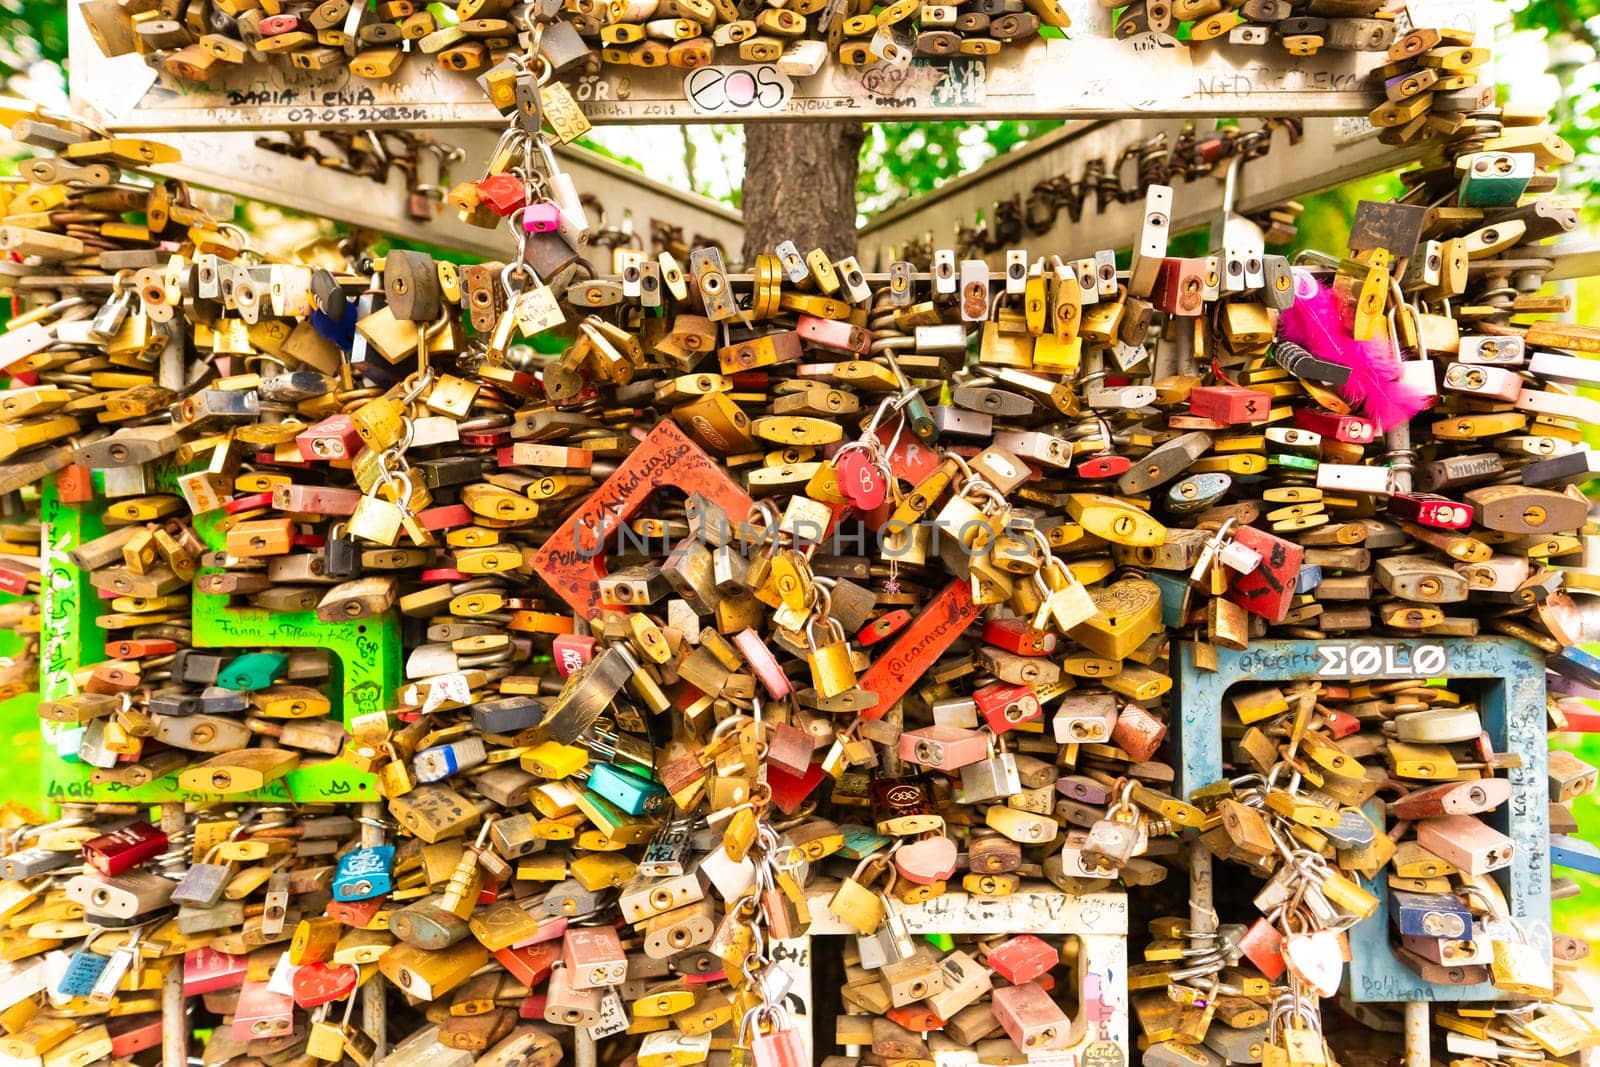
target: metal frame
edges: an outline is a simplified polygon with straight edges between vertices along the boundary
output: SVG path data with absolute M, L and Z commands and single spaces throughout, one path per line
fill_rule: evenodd
M 864 264 L 884 266 L 910 242 L 932 234 L 935 247 L 947 247 L 955 239 L 955 227 L 993 216 L 993 204 L 1018 195 L 1024 199 L 1037 181 L 1064 174 L 1077 181 L 1087 161 L 1099 158 L 1114 166 L 1122 149 L 1164 134 L 1170 147 L 1188 122 L 1203 126 L 1218 116 L 1265 117 L 1282 114 L 1306 118 L 1302 142 L 1291 147 L 1286 130 L 1274 131 L 1270 155 L 1241 166 L 1234 210 L 1246 214 L 1357 179 L 1397 169 L 1420 158 L 1426 145 L 1390 147 L 1377 140 L 1377 129 L 1355 110 L 1314 105 L 1283 112 L 1230 98 L 1213 100 L 1213 106 L 1170 111 L 1164 108 L 1125 108 L 1110 117 L 1120 120 L 1069 122 L 1064 128 L 1034 140 L 933 191 L 874 215 L 859 231 L 858 257 Z M 1024 236 L 1022 246 L 1044 248 L 1065 258 L 1079 258 L 1104 248 L 1125 249 L 1135 241 L 1144 217 L 1143 197 L 1095 212 L 1096 197 L 1091 193 L 1080 221 L 1074 224 L 1063 210 L 1048 233 Z M 1488 0 L 1472 0 L 1467 4 L 1437 0 L 1411 0 L 1407 7 L 1414 24 L 1446 24 L 1491 37 L 1506 20 L 1504 5 Z M 1174 236 L 1220 220 L 1223 190 L 1220 167 L 1213 177 L 1175 183 L 1175 210 L 1167 231 Z M 1480 73 L 1480 84 L 1495 84 L 1493 62 Z M 1070 109 L 1053 113 L 1055 118 L 1096 118 Z M 999 265 L 998 252 L 989 254 L 991 265 Z M 1340 96 L 1334 92 L 1307 95 Z
M 334 664 L 329 683 L 333 717 L 342 722 L 390 707 L 403 676 L 397 612 L 350 622 L 322 623 L 313 612 L 273 613 L 258 608 L 230 605 L 227 595 L 192 594 L 193 648 L 259 647 L 264 648 L 323 647 L 332 653 Z M 105 636 L 94 620 L 102 602 L 87 573 L 73 565 L 66 553 L 106 531 L 102 515 L 107 501 L 97 492 L 94 501 L 77 505 L 62 504 L 53 477 L 42 494 L 41 610 L 44 622 L 40 654 L 40 700 L 56 700 L 77 692 L 72 676 L 82 667 L 103 661 Z M 179 788 L 177 771 L 140 787 L 92 783 L 90 766 L 61 757 L 57 746 L 75 735 L 75 729 L 42 722 L 44 742 L 39 763 L 44 797 L 53 802 L 113 801 L 358 802 L 376 797 L 374 777 L 337 758 L 314 760 L 296 768 L 264 789 L 227 795 L 199 794 Z M 197 517 L 196 532 L 213 550 L 222 547 L 219 512 Z M 174 491 L 177 468 L 162 464 L 152 479 L 163 491 Z
M 578 81 L 574 93 L 592 123 L 663 124 L 811 119 L 926 120 L 1039 117 L 1111 118 L 1133 113 L 1189 115 L 1224 113 L 1264 115 L 1359 114 L 1382 99 L 1364 86 L 1366 73 L 1384 61 L 1383 54 L 1322 51 L 1311 57 L 1293 57 L 1277 45 L 1180 44 L 1174 39 L 1112 40 L 1108 12 L 1095 0 L 1070 0 L 1074 39 L 1042 39 L 1004 49 L 989 60 L 956 56 L 900 68 L 827 66 L 815 76 L 791 79 L 772 64 L 723 65 L 692 70 L 606 67 L 599 76 Z M 343 66 L 322 72 L 240 65 L 203 87 L 158 75 L 137 55 L 103 58 L 75 12 L 70 21 L 72 98 L 108 127 L 129 131 L 297 128 L 354 124 L 365 128 L 503 126 L 504 122 L 470 77 L 446 73 L 431 63 L 408 58 L 395 78 L 376 84 L 353 79 Z M 747 104 L 735 105 L 721 83 L 734 71 L 746 72 L 760 85 Z
M 41 604 L 42 628 L 39 657 L 40 701 L 60 700 L 76 692 L 74 676 L 82 666 L 104 660 L 104 632 L 95 622 L 100 599 L 87 574 L 69 560 L 68 552 L 105 532 L 102 498 L 80 506 L 62 502 L 54 475 L 45 480 L 41 492 Z M 50 803 L 73 803 L 92 799 L 87 766 L 65 762 L 55 747 L 71 732 L 60 724 L 41 721 L 42 743 L 39 763 L 41 794 Z
M 1081 990 L 1085 974 L 1099 974 L 1110 1015 L 1103 1034 L 1087 1032 L 1086 1013 L 1080 1012 L 1073 1018 L 1073 1045 L 1068 1049 L 1049 1053 L 1052 1062 L 1081 1062 L 1084 1050 L 1092 1043 L 1110 1041 L 1117 1045 L 1131 1063 L 1129 1039 L 1130 1005 L 1127 983 L 1129 915 L 1128 895 L 1123 890 L 1108 890 L 1077 896 L 1037 885 L 1005 897 L 981 897 L 963 892 L 949 892 L 922 903 L 896 907 L 912 935 L 947 934 L 956 935 L 1021 933 L 1077 935 L 1082 946 L 1077 964 Z M 812 921 L 807 942 L 821 936 L 854 936 L 856 931 L 826 909 L 835 886 L 812 886 L 807 893 Z
M 152 173 L 401 238 L 489 259 L 505 259 L 514 247 L 503 228 L 486 229 L 461 222 L 454 210 L 444 204 L 432 221 L 414 220 L 407 211 L 408 190 L 402 174 L 392 168 L 383 183 L 256 146 L 257 132 L 214 131 L 166 134 L 160 139 L 183 153 L 181 162 L 151 168 Z M 629 224 L 648 248 L 652 221 L 661 220 L 683 227 L 688 239 L 703 234 L 731 251 L 738 248 L 744 234 L 741 214 L 724 204 L 674 188 L 594 152 L 574 146 L 559 146 L 557 156 L 582 190 L 622 217 L 593 218 L 597 230 Z M 498 133 L 481 127 L 438 130 L 437 140 L 464 151 L 464 162 L 456 166 L 455 180 L 476 178 L 494 150 Z
M 1434 638 L 1253 642 L 1247 651 L 1217 649 L 1216 671 L 1197 668 L 1192 644 L 1180 645 L 1173 703 L 1175 714 L 1173 734 L 1178 775 L 1175 787 L 1179 797 L 1223 777 L 1223 746 L 1218 721 L 1226 690 L 1238 683 L 1301 680 L 1368 680 L 1416 678 L 1491 679 L 1478 706 L 1484 727 L 1498 750 L 1519 754 L 1522 766 L 1507 771 L 1513 797 L 1487 820 L 1517 843 L 1510 868 L 1496 873 L 1514 916 L 1535 945 L 1549 946 L 1551 923 L 1545 676 L 1543 658 L 1536 649 L 1512 638 Z M 1403 966 L 1389 949 L 1387 883 L 1383 875 L 1361 883 L 1379 899 L 1378 912 L 1348 931 L 1352 958 L 1345 988 L 1353 1001 L 1496 1000 L 1506 995 L 1491 985 L 1442 986 L 1427 982 Z M 1209 910 L 1209 862 L 1204 873 L 1195 872 L 1195 896 Z M 1367 814 L 1383 818 L 1382 802 L 1373 802 Z
M 1078 181 L 1088 160 L 1103 159 L 1110 171 L 1125 147 L 1163 136 L 1170 147 L 1191 121 L 1203 130 L 1216 119 L 1140 119 L 1076 123 L 1039 138 L 928 194 L 873 216 L 860 231 L 858 257 L 866 264 L 886 264 L 910 243 L 932 234 L 934 247 L 950 246 L 960 225 L 971 225 L 977 216 L 993 219 L 995 203 L 1019 196 L 1024 203 L 1036 182 L 1063 174 Z M 1362 118 L 1308 118 L 1301 143 L 1290 145 L 1287 130 L 1274 130 L 1269 155 L 1241 164 L 1235 211 L 1249 213 L 1350 181 L 1399 168 L 1422 155 L 1422 146 L 1388 147 L 1377 140 L 1377 130 Z M 1063 209 L 1045 234 L 1026 232 L 1019 245 L 1046 249 L 1067 259 L 1087 256 L 1101 248 L 1128 248 L 1136 239 L 1145 215 L 1144 198 L 1109 204 L 1103 213 L 1096 211 L 1097 197 L 1090 192 L 1080 220 L 1074 223 Z M 1173 179 L 1175 208 L 1168 232 L 1175 235 L 1219 222 L 1223 201 L 1222 169 L 1193 181 Z M 1001 263 L 1001 251 L 985 257 L 996 267 Z

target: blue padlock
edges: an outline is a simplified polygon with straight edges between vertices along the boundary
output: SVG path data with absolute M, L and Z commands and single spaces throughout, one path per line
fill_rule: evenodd
M 392 873 L 395 851 L 393 846 L 384 845 L 351 850 L 340 858 L 332 884 L 332 892 L 335 899 L 342 901 L 363 900 L 388 894 L 393 886 Z
M 1600 849 L 1589 842 L 1567 835 L 1551 835 L 1550 840 L 1550 861 L 1553 866 L 1559 866 L 1592 874 L 1600 874 Z
M 1471 913 L 1465 903 L 1452 893 L 1417 893 L 1400 890 L 1390 890 L 1390 917 L 1402 935 L 1458 940 L 1469 938 L 1472 927 Z
M 95 953 L 83 947 L 72 955 L 54 990 L 56 995 L 62 997 L 88 997 L 92 991 L 96 982 L 107 967 L 110 961 L 109 957 Z

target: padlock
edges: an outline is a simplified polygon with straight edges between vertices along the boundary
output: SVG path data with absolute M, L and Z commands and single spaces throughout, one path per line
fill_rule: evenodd
M 857 681 L 843 627 L 835 620 L 825 615 L 821 617 L 813 616 L 805 629 L 814 688 L 825 699 L 836 697 L 854 688 Z M 828 643 L 818 644 L 814 629 L 820 621 L 826 628 Z

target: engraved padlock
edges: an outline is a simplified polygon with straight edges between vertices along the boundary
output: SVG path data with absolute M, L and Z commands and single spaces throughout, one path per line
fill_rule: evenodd
M 1140 841 L 1139 824 L 1141 820 L 1137 810 L 1129 798 L 1133 783 L 1126 783 L 1115 802 L 1108 810 L 1106 817 L 1092 824 L 1082 850 L 1085 859 L 1108 865 L 1114 869 L 1120 869 L 1139 851 Z

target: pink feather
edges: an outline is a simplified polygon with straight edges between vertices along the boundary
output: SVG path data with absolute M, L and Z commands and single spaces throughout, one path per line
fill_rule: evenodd
M 1399 358 L 1387 334 L 1369 341 L 1356 341 L 1350 329 L 1351 316 L 1347 315 L 1337 294 L 1307 271 L 1295 269 L 1295 299 L 1280 315 L 1278 333 L 1283 339 L 1299 344 L 1316 356 L 1351 368 L 1350 379 L 1338 392 L 1363 416 L 1372 421 L 1380 432 L 1405 423 L 1428 405 L 1429 396 L 1400 381 Z

